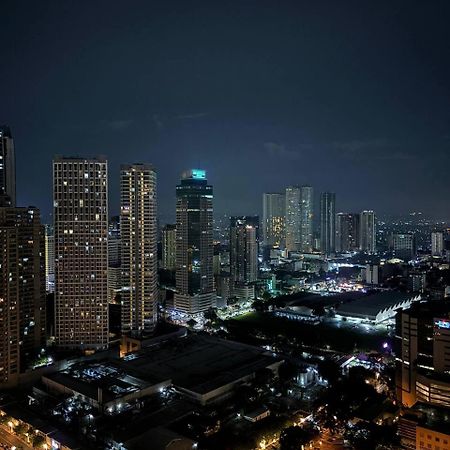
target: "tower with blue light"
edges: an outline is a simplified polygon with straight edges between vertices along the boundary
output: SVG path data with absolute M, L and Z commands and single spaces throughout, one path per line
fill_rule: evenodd
M 176 310 L 189 314 L 196 314 L 208 310 L 213 304 L 215 294 L 213 276 L 213 191 L 212 186 L 208 185 L 205 171 L 201 169 L 191 169 L 184 172 L 180 183 L 176 188 L 176 293 L 174 299 L 174 306 Z

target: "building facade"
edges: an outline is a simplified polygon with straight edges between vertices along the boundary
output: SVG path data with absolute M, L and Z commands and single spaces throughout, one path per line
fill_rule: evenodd
M 359 250 L 359 214 L 343 213 L 338 213 L 336 216 L 336 252 L 354 252 Z
M 396 375 L 397 397 L 400 404 L 410 407 L 419 402 L 441 407 L 450 407 L 450 300 L 440 300 L 413 304 L 410 309 L 398 313 L 396 317 Z
M 50 225 L 45 225 L 45 270 L 46 288 L 46 292 L 50 293 L 54 293 L 55 283 L 55 245 L 53 227 Z
M 230 222 L 230 271 L 232 280 L 235 285 L 250 283 L 255 282 L 258 278 L 258 242 L 257 237 L 259 225 L 259 217 L 255 216 L 242 216 L 238 217 L 231 217 Z
M 320 209 L 320 231 L 321 251 L 326 255 L 332 255 L 335 251 L 336 227 L 336 197 L 335 193 L 326 192 L 321 194 Z
M 263 196 L 263 219 L 262 223 L 263 237 L 263 242 L 265 246 L 283 248 L 285 243 L 285 195 L 281 193 L 265 193 Z
M 176 265 L 176 224 L 168 224 L 163 227 L 162 232 L 162 268 L 168 270 L 175 271 Z
M 105 158 L 91 159 L 56 157 L 53 163 L 54 228 L 55 242 L 55 334 L 57 346 L 65 348 L 76 348 L 88 351 L 107 348 L 108 344 L 108 298 L 107 285 L 108 251 L 107 247 L 108 233 L 108 177 L 107 162 Z
M 205 170 L 193 169 L 185 172 L 182 177 L 181 182 L 176 189 L 176 237 L 177 241 L 176 252 L 176 292 L 174 296 L 174 305 L 175 309 L 188 314 L 196 314 L 208 310 L 213 304 L 215 297 L 213 270 L 213 191 L 212 186 L 208 185 Z
M 15 162 L 14 141 L 9 127 L 4 126 L 0 126 L 0 206 L 16 206 L 16 183 Z
M 409 261 L 415 258 L 417 253 L 416 243 L 416 239 L 414 233 L 393 233 L 391 239 L 391 249 L 394 256 L 405 261 Z
M 300 187 L 300 213 L 301 217 L 300 222 L 300 251 L 306 253 L 312 252 L 314 246 L 313 239 L 313 228 L 314 206 L 314 192 L 312 187 L 308 185 L 304 185 Z
M 443 231 L 433 231 L 431 234 L 431 252 L 432 256 L 437 257 L 442 257 L 444 253 L 445 247 L 445 235 Z
M 369 211 L 365 210 L 360 215 L 360 250 L 367 253 L 372 254 L 376 252 L 376 224 L 375 215 L 374 211 Z
M 289 252 L 297 251 L 300 249 L 301 233 L 301 191 L 299 187 L 292 186 L 286 188 L 285 195 L 285 200 L 286 204 L 285 209 L 286 213 L 285 220 L 286 250 Z
M 44 230 L 40 222 L 40 214 L 38 209 L 32 207 L 26 208 L 0 207 L 0 214 L 0 363 L 0 382 L 14 382 L 20 373 L 26 370 L 32 362 L 38 357 L 40 349 L 45 345 L 46 316 L 44 241 Z
M 121 241 L 122 255 L 121 259 L 122 277 L 121 312 L 122 332 L 136 334 L 152 331 L 157 323 L 157 300 L 158 296 L 157 279 L 157 208 L 156 185 L 156 173 L 152 166 L 144 164 L 134 164 L 121 166 Z

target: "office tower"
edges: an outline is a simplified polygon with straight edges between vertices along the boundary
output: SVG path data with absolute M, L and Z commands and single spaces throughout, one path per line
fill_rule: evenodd
M 409 261 L 415 258 L 417 253 L 416 246 L 416 241 L 414 233 L 392 233 L 391 242 L 391 249 L 395 257 L 408 261 Z
M 243 216 L 239 217 L 231 217 L 230 222 L 230 271 L 232 280 L 234 284 L 244 284 L 254 282 L 258 279 L 258 249 L 257 232 L 259 225 L 259 218 L 256 216 Z
M 121 230 L 122 252 L 122 281 L 123 285 L 121 314 L 122 320 L 122 331 L 134 334 L 139 334 L 153 330 L 157 321 L 157 298 L 158 294 L 157 281 L 157 209 L 156 186 L 156 173 L 152 166 L 144 164 L 121 165 Z
M 336 197 L 335 193 L 326 192 L 321 194 L 320 211 L 320 227 L 321 251 L 326 255 L 330 255 L 335 252 L 335 223 L 336 215 L 335 211 L 336 203 Z
M 286 250 L 290 252 L 299 250 L 300 246 L 301 215 L 300 211 L 301 203 L 301 191 L 299 187 L 287 187 L 285 193 L 286 209 L 285 207 L 286 215 L 285 223 L 286 245 Z
M 39 210 L 32 207 L 27 208 L 1 207 L 0 212 L 0 352 L 0 382 L 13 383 L 17 380 L 18 374 L 26 370 L 31 362 L 37 358 L 39 351 L 45 344 L 45 291 L 44 230 L 40 223 L 40 217 Z
M 300 187 L 300 212 L 301 216 L 300 221 L 300 251 L 307 253 L 312 252 L 313 248 L 313 210 L 314 206 L 313 189 L 311 186 L 305 185 Z
M 207 310 L 212 306 L 215 295 L 213 273 L 213 187 L 207 184 L 206 174 L 204 170 L 193 169 L 185 172 L 182 177 L 180 184 L 176 188 L 176 235 L 177 239 L 176 258 L 176 292 L 174 298 L 174 309 L 190 314 L 196 314 Z
M 450 407 L 450 379 L 448 375 L 450 368 L 450 302 L 445 300 L 415 303 L 407 310 L 398 312 L 396 316 L 396 375 L 397 397 L 399 403 L 409 407 L 418 402 L 432 404 L 438 406 Z
M 109 222 L 108 233 L 108 301 L 115 302 L 118 295 L 121 291 L 122 287 L 121 262 L 121 251 L 122 253 L 121 244 L 120 221 L 120 216 L 112 216 Z
M 360 215 L 360 250 L 364 252 L 370 253 L 375 253 L 376 249 L 376 234 L 375 213 L 372 211 L 363 211 Z
M 108 308 L 107 275 L 108 258 L 107 253 L 108 223 L 108 179 L 107 162 L 104 158 L 92 159 L 55 157 L 53 164 L 54 224 L 55 248 L 55 320 L 56 342 L 59 347 L 90 350 L 108 348 Z
M 167 270 L 174 271 L 176 267 L 176 224 L 168 224 L 163 227 L 162 234 L 162 267 Z
M 366 264 L 366 268 L 364 269 L 365 273 L 365 280 L 366 284 L 373 285 L 378 285 L 379 283 L 380 268 L 379 265 L 375 264 Z
M 45 225 L 45 267 L 46 293 L 53 293 L 55 286 L 55 244 L 54 237 L 53 226 L 49 225 Z
M 280 193 L 265 193 L 263 196 L 263 221 L 262 225 L 263 229 L 263 241 L 265 246 L 276 247 L 284 247 L 285 239 L 285 195 Z
M 4 126 L 0 126 L 0 206 L 16 206 L 16 186 L 15 161 L 14 142 L 9 127 Z
M 353 252 L 359 250 L 359 232 L 360 226 L 359 222 L 360 217 L 359 214 L 343 213 L 338 213 L 336 217 L 336 252 Z
M 433 231 L 431 234 L 431 252 L 432 256 L 440 257 L 443 256 L 445 247 L 445 237 L 444 232 L 440 231 Z

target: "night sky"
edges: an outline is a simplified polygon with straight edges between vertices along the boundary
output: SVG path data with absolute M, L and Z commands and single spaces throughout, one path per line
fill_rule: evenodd
M 47 221 L 51 210 L 51 162 L 53 154 L 89 156 L 106 155 L 110 163 L 110 214 L 118 213 L 119 163 L 151 162 L 158 171 L 159 209 L 164 219 L 173 215 L 175 204 L 174 189 L 184 168 L 205 168 L 215 189 L 215 208 L 218 213 L 243 214 L 261 213 L 261 193 L 280 190 L 289 184 L 311 183 L 317 191 L 330 190 L 337 193 L 337 211 L 369 209 L 392 215 L 419 209 L 435 217 L 450 217 L 450 1 L 301 1 L 227 0 L 191 1 L 3 0 L 1 4 L 0 123 L 10 125 L 16 142 L 18 203 L 40 207 Z

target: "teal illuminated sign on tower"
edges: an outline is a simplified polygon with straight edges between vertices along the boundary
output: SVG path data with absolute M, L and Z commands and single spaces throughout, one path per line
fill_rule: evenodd
M 206 179 L 206 172 L 205 170 L 197 169 L 192 169 L 191 171 L 193 180 L 194 179 Z

